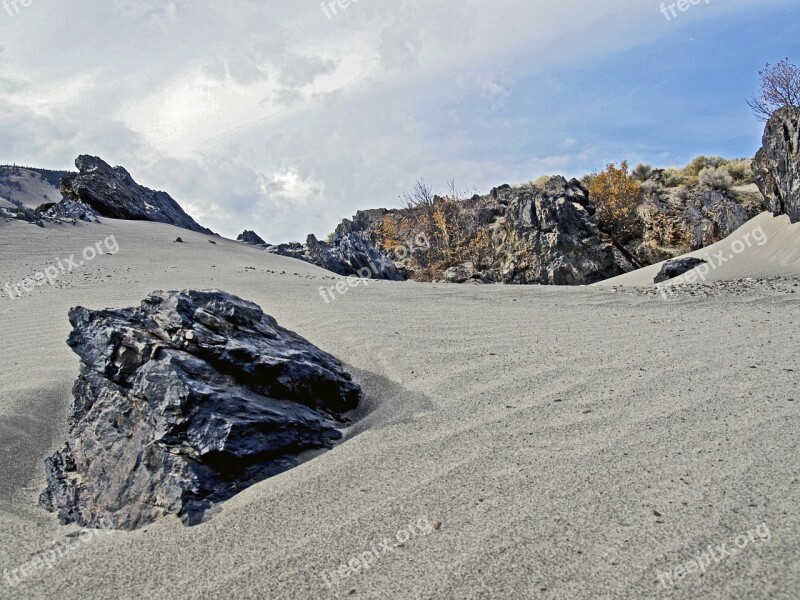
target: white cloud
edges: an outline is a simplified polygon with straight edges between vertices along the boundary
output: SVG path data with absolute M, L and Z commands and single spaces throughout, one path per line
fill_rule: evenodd
M 487 188 L 510 176 L 524 180 L 571 165 L 587 156 L 567 130 L 556 134 L 554 150 L 514 150 L 537 132 L 537 115 L 504 115 L 506 104 L 517 97 L 518 82 L 544 73 L 549 79 L 564 65 L 588 61 L 663 34 L 664 25 L 654 6 L 636 1 L 552 0 L 362 0 L 329 20 L 316 2 L 265 0 L 169 0 L 85 0 L 76 19 L 74 4 L 36 3 L 12 19 L 0 19 L 0 160 L 66 168 L 79 153 L 94 153 L 126 167 L 143 183 L 168 191 L 203 223 L 229 236 L 252 227 L 268 240 L 299 239 L 311 231 L 322 236 L 357 209 L 391 204 L 417 177 L 443 182 L 453 176 L 465 186 Z M 732 0 L 689 15 L 698 18 L 750 4 L 755 0 Z

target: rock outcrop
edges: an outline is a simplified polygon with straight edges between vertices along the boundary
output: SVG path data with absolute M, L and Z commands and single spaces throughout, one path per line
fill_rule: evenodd
M 763 198 L 754 194 L 739 194 L 729 191 L 708 189 L 701 186 L 670 188 L 663 187 L 659 178 L 660 173 L 656 172 L 653 179 L 645 184 L 642 200 L 637 211 L 641 229 L 629 240 L 624 241 L 626 249 L 643 265 L 654 264 L 705 247 L 723 239 L 764 210 Z
M 43 216 L 45 220 L 75 222 L 81 221 L 99 223 L 97 213 L 88 205 L 81 201 L 68 198 L 64 198 L 60 201 L 50 206 L 46 205 L 37 209 Z
M 757 185 L 766 199 L 768 208 L 776 216 L 784 214 L 788 215 L 792 223 L 800 222 L 800 107 L 785 107 L 775 112 L 767 123 L 763 137 L 763 145 L 757 154 L 753 164 L 753 169 Z
M 153 292 L 138 308 L 98 311 L 76 308 L 69 312 L 73 330 L 67 342 L 81 358 L 81 370 L 73 390 L 74 400 L 69 417 L 70 435 L 63 449 L 46 460 L 47 489 L 41 494 L 41 504 L 58 513 L 62 522 L 96 527 L 104 517 L 117 528 L 134 529 L 168 514 L 178 515 L 188 524 L 198 523 L 207 509 L 250 485 L 293 466 L 301 451 L 330 447 L 339 437 L 345 413 L 358 406 L 361 390 L 337 360 L 281 326 L 256 305 L 219 291 Z
M 459 204 L 462 220 L 472 222 L 485 235 L 481 260 L 463 261 L 442 267 L 440 271 L 428 269 L 424 277 L 456 283 L 479 281 L 487 283 L 572 285 L 593 283 L 632 270 L 638 266 L 631 263 L 624 250 L 617 247 L 609 237 L 600 232 L 593 217 L 595 209 L 585 188 L 575 179 L 569 181 L 560 176 L 549 178 L 545 185 L 516 187 L 504 185 L 494 189 L 486 196 L 477 196 Z M 385 217 L 400 221 L 409 217 L 409 209 L 392 210 L 379 209 L 359 212 L 353 219 L 343 221 L 336 230 L 337 234 L 355 234 L 367 238 L 380 247 L 380 229 Z M 411 248 L 408 255 L 412 258 L 397 262 L 399 269 L 416 279 L 414 262 L 428 262 L 425 248 Z
M 692 257 L 682 257 L 674 259 L 665 262 L 661 269 L 654 279 L 654 283 L 661 283 L 684 274 L 702 264 L 706 264 L 706 261 Z
M 268 252 L 302 260 L 343 276 L 355 276 L 363 278 L 400 281 L 405 279 L 393 261 L 380 251 L 361 233 L 353 232 L 335 236 L 331 243 L 321 242 L 313 235 L 308 236 L 305 245 L 298 242 L 267 247 Z
M 312 262 L 330 271 L 346 276 L 358 276 L 364 278 L 400 281 L 405 280 L 393 261 L 377 250 L 369 240 L 355 233 L 351 233 L 335 237 L 331 243 L 319 242 L 315 236 L 309 235 L 306 242 L 306 251 Z
M 112 167 L 99 158 L 81 154 L 74 162 L 80 173 L 65 175 L 61 181 L 61 192 L 67 198 L 81 201 L 89 205 L 101 216 L 118 219 L 140 220 L 164 223 L 206 234 L 214 234 L 210 230 L 200 226 L 182 209 L 178 203 L 165 192 L 155 191 L 137 184 L 123 167 Z
M 78 222 L 99 223 L 98 215 L 92 208 L 81 202 L 64 198 L 58 203 L 45 203 L 33 209 L 25 206 L 3 201 L 0 205 L 0 218 L 23 220 L 37 225 L 44 228 L 46 223 L 59 224 L 77 224 Z
M 526 284 L 576 285 L 590 283 L 653 264 L 708 246 L 726 237 L 764 210 L 764 199 L 756 189 L 741 188 L 733 190 L 712 189 L 699 184 L 677 185 L 663 181 L 664 170 L 654 170 L 651 179 L 645 183 L 635 225 L 625 239 L 614 238 L 612 225 L 601 220 L 587 191 L 580 182 L 556 176 L 521 186 L 500 186 L 487 195 L 453 201 L 434 197 L 434 210 L 440 210 L 443 217 L 455 213 L 459 224 L 466 225 L 448 240 L 436 239 L 438 255 L 433 257 L 423 249 L 412 249 L 407 258 L 398 258 L 396 265 L 408 278 L 422 281 L 439 280 L 456 283 L 475 281 Z M 334 231 L 337 236 L 355 233 L 371 241 L 378 250 L 408 241 L 400 238 L 430 217 L 417 208 L 365 210 L 342 222 Z M 475 245 L 468 241 L 475 231 L 480 232 L 480 243 Z M 463 240 L 467 238 L 470 250 L 465 253 Z
M 507 185 L 496 188 L 478 204 L 481 220 L 491 241 L 490 254 L 482 268 L 484 280 L 513 284 L 575 285 L 590 284 L 630 271 L 631 266 L 618 264 L 613 242 L 600 232 L 593 218 L 595 208 L 586 189 L 575 179 L 569 181 L 556 175 L 541 186 L 514 188 Z
M 264 240 L 253 231 L 249 230 L 245 230 L 244 232 L 237 237 L 237 241 L 241 241 L 250 245 L 260 246 L 265 247 L 268 245 Z

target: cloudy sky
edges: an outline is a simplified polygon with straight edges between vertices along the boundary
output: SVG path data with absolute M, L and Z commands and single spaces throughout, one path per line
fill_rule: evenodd
M 438 188 L 452 177 L 462 189 L 485 191 L 496 185 L 526 181 L 544 174 L 580 175 L 621 159 L 663 165 L 682 164 L 698 153 L 749 157 L 757 150 L 762 126 L 752 116 L 743 100 L 756 89 L 758 68 L 786 57 L 800 63 L 798 0 L 702 0 L 674 16 L 656 0 L 355 0 L 343 4 L 305 0 L 7 0 L 0 10 L 0 162 L 69 169 L 78 154 L 89 153 L 126 167 L 140 183 L 169 192 L 200 222 L 229 237 L 251 227 L 270 242 L 303 240 L 308 232 L 323 236 L 358 209 L 399 205 L 401 194 L 420 178 Z

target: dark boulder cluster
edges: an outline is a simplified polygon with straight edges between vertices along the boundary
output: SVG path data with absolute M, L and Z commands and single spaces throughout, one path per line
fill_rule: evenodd
M 152 190 L 136 183 L 128 172 L 122 167 L 112 167 L 100 158 L 82 154 L 74 161 L 79 172 L 66 175 L 61 180 L 61 192 L 65 198 L 82 202 L 92 207 L 100 216 L 118 219 L 139 220 L 163 223 L 205 234 L 214 234 L 210 230 L 200 226 L 190 217 L 170 195 L 164 192 Z
M 354 276 L 363 278 L 398 281 L 403 281 L 405 278 L 391 259 L 376 249 L 370 240 L 360 233 L 353 232 L 335 236 L 330 243 L 320 241 L 313 235 L 308 236 L 305 245 L 297 242 L 267 247 L 267 252 L 302 260 L 343 276 Z
M 82 201 L 64 197 L 61 201 L 51 205 L 44 205 L 36 209 L 41 212 L 45 220 L 69 222 L 99 222 L 97 213 L 93 208 Z
M 67 342 L 81 359 L 81 370 L 73 390 L 74 399 L 69 417 L 70 433 L 64 448 L 46 460 L 47 489 L 41 494 L 41 504 L 58 513 L 61 521 L 91 527 L 110 520 L 116 528 L 134 529 L 169 514 L 179 515 L 187 524 L 198 523 L 209 508 L 257 482 L 295 465 L 299 452 L 330 447 L 342 436 L 340 428 L 347 420 L 344 414 L 358 406 L 361 390 L 338 360 L 286 329 L 254 304 L 218 291 L 154 292 L 137 308 L 97 311 L 77 307 L 69 312 L 73 330 Z
M 637 267 L 620 247 L 599 230 L 594 218 L 595 208 L 586 189 L 575 178 L 570 181 L 557 175 L 541 185 L 512 186 L 506 185 L 495 188 L 487 195 L 473 197 L 461 207 L 464 220 L 472 222 L 485 234 L 487 253 L 479 265 L 472 262 L 448 266 L 433 274 L 433 279 L 456 283 L 472 281 L 488 283 L 568 285 L 588 284 L 621 274 Z M 336 236 L 356 235 L 379 246 L 381 229 L 385 216 L 400 221 L 408 217 L 409 209 L 391 210 L 377 209 L 358 212 L 352 219 L 343 221 L 336 229 Z M 409 273 L 414 279 L 415 268 L 414 261 L 424 257 L 427 249 L 411 247 L 408 258 L 396 263 L 402 273 Z
M 800 107 L 785 107 L 775 112 L 767 123 L 763 138 L 763 145 L 757 154 L 753 164 L 753 168 L 757 185 L 766 199 L 768 208 L 777 216 L 784 214 L 788 215 L 792 223 L 800 222 Z
M 35 208 L 30 208 L 22 205 L 4 201 L 0 206 L 0 218 L 21 220 L 44 227 L 45 223 L 60 224 L 76 224 L 80 222 L 99 223 L 98 214 L 89 206 L 80 201 L 74 201 L 70 199 L 63 199 L 59 202 L 44 203 Z
M 355 233 L 350 233 L 340 236 L 336 236 L 331 243 L 319 242 L 313 234 L 308 236 L 306 244 L 306 251 L 312 262 L 330 271 L 346 276 L 357 276 L 365 278 L 401 281 L 405 279 L 392 260 L 377 250 L 369 240 Z

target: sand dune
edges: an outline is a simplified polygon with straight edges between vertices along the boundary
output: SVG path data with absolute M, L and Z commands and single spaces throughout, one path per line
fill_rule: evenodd
M 240 244 L 157 224 L 103 220 L 103 224 L 36 228 L 20 223 L 0 223 L 0 287 L 17 282 L 112 235 L 119 248 L 19 298 L 0 297 L 2 331 L 0 371 L 0 569 L 15 569 L 67 539 L 76 548 L 12 587 L 0 579 L 0 597 L 9 598 L 591 598 L 794 598 L 800 586 L 800 423 L 797 358 L 800 302 L 791 289 L 756 288 L 745 297 L 720 292 L 709 298 L 670 301 L 618 293 L 608 287 L 556 288 L 368 282 L 326 303 L 318 290 L 339 280 L 324 270 Z M 64 441 L 66 408 L 79 363 L 66 345 L 68 308 L 78 304 L 92 308 L 134 306 L 152 290 L 215 287 L 256 302 L 281 323 L 346 362 L 369 394 L 364 417 L 337 448 L 234 497 L 206 523 L 188 529 L 172 518 L 138 531 L 104 533 L 81 540 L 35 504 L 43 485 L 42 459 Z M 714 277 L 797 274 L 798 226 L 763 214 L 747 226 L 762 226 L 771 240 L 713 271 Z M 711 546 L 731 545 L 744 534 L 747 546 L 664 588 L 658 573 L 673 572 Z M 335 579 L 329 573 L 378 545 L 368 568 Z M 610 283 L 641 286 L 651 274 L 645 270 Z M 766 524 L 770 538 L 746 534 Z

